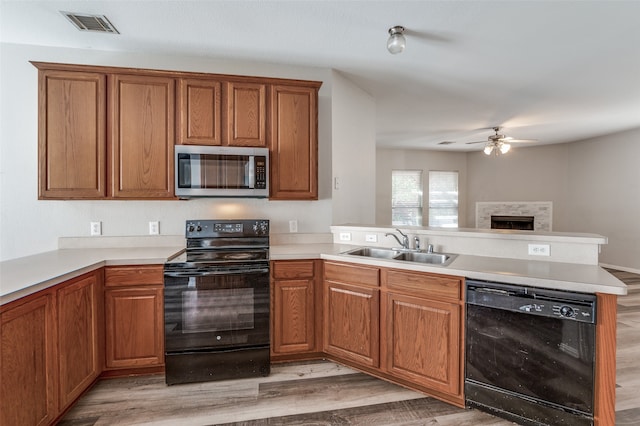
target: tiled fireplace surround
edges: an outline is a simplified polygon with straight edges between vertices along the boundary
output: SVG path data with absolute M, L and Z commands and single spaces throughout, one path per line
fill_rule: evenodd
M 539 231 L 548 232 L 552 231 L 552 202 L 476 202 L 476 228 L 487 229 L 491 228 L 491 215 L 512 216 L 534 216 L 534 230 Z

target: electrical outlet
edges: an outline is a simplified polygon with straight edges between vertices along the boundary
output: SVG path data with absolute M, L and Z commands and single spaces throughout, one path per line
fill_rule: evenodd
M 341 241 L 351 241 L 351 233 L 347 232 L 341 232 L 339 235 L 340 242 Z
M 160 231 L 159 230 L 159 221 L 151 221 L 148 223 L 149 227 L 149 235 L 159 235 Z
M 538 256 L 550 256 L 550 245 L 546 244 L 529 244 L 528 247 L 528 253 L 529 255 Z
M 334 188 L 335 190 L 339 190 L 340 188 L 340 178 L 338 177 L 334 177 Z
M 298 223 L 296 219 L 294 219 L 289 221 L 289 232 L 294 233 L 298 232 Z
M 366 242 L 377 242 L 377 235 L 375 234 L 366 234 L 365 239 Z
M 90 235 L 93 236 L 100 236 L 101 234 L 101 222 L 91 222 L 90 225 Z

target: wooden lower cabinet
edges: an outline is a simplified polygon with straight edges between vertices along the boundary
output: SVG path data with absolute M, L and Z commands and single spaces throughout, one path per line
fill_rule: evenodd
M 164 365 L 164 335 L 162 265 L 143 266 L 107 267 L 105 271 L 105 329 L 106 335 L 105 366 L 107 370 L 130 369 L 145 367 L 158 367 Z
M 323 349 L 325 353 L 350 361 L 365 367 L 379 367 L 379 311 L 380 291 L 378 287 L 378 269 L 354 265 L 342 265 L 337 263 L 325 262 L 324 277 L 324 342 Z
M 101 332 L 102 317 L 102 270 L 98 270 L 64 282 L 56 286 L 2 307 L 1 321 L 0 373 L 2 378 L 0 388 L 0 398 L 2 405 L 0 412 L 0 425 L 39 425 L 52 424 L 97 378 L 102 370 L 103 336 Z
M 460 327 L 461 307 L 455 304 L 414 297 L 389 292 L 383 295 L 384 322 L 383 339 L 383 369 L 395 377 L 404 379 L 427 388 L 454 395 L 459 395 L 461 387 L 460 362 Z
M 271 354 L 276 360 L 279 355 L 297 355 L 319 352 L 319 338 L 317 334 L 321 329 L 320 325 L 322 308 L 321 301 L 321 291 L 317 288 L 319 284 L 319 261 L 309 260 L 293 260 L 289 261 L 277 261 L 271 262 L 271 298 L 272 302 L 271 315 L 271 327 L 272 331 Z
M 57 290 L 58 342 L 59 358 L 58 367 L 60 412 L 66 409 L 87 389 L 102 372 L 104 344 L 104 336 L 102 332 L 103 314 L 103 302 L 102 271 L 100 270 L 72 280 Z
M 381 272 L 382 294 L 381 319 L 381 347 L 382 368 L 385 373 L 395 378 L 404 380 L 453 403 L 463 406 L 463 290 L 464 278 L 446 275 L 383 268 Z
M 411 387 L 459 406 L 464 406 L 463 389 L 463 278 L 452 276 L 330 261 L 324 261 L 324 339 L 323 351 L 331 358 L 380 377 Z
M 57 363 L 55 307 L 55 292 L 47 291 L 23 303 L 11 303 L 7 306 L 3 306 L 0 318 L 0 334 L 1 338 L 0 355 L 0 399 L 1 403 L 0 418 L 0 425 L 45 425 L 51 423 L 57 415 Z

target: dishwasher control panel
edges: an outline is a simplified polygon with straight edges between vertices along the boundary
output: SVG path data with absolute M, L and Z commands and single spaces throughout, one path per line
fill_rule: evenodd
M 467 288 L 467 304 L 482 306 L 527 314 L 591 323 L 595 323 L 596 303 L 595 295 L 508 284 L 473 280 L 466 280 Z

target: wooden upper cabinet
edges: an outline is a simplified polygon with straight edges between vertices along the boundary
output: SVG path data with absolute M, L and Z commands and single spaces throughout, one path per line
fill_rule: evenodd
M 106 76 L 99 73 L 50 70 L 39 71 L 39 101 L 38 106 L 39 126 L 39 199 L 92 199 L 106 197 Z
M 32 62 L 39 71 L 39 144 L 39 199 L 174 199 L 174 144 L 226 146 L 267 147 L 270 151 L 270 200 L 316 200 L 318 196 L 317 95 L 321 82 L 198 73 Z
M 221 83 L 216 80 L 194 79 L 180 79 L 178 86 L 178 107 L 179 113 L 177 127 L 178 144 L 211 145 L 222 145 L 221 119 L 222 114 L 221 105 Z
M 265 84 L 242 82 L 227 82 L 226 87 L 227 113 L 226 117 L 227 145 L 234 146 L 267 147 L 267 108 L 266 93 L 267 85 Z
M 112 147 L 112 197 L 117 198 L 174 198 L 173 166 L 175 87 L 175 80 L 170 78 L 140 75 L 113 74 L 112 81 L 111 143 Z
M 318 198 L 318 152 L 317 129 L 317 87 L 304 87 L 281 85 L 274 85 L 271 89 L 271 130 L 272 134 L 270 143 L 271 163 L 270 198 L 286 200 L 314 200 Z

